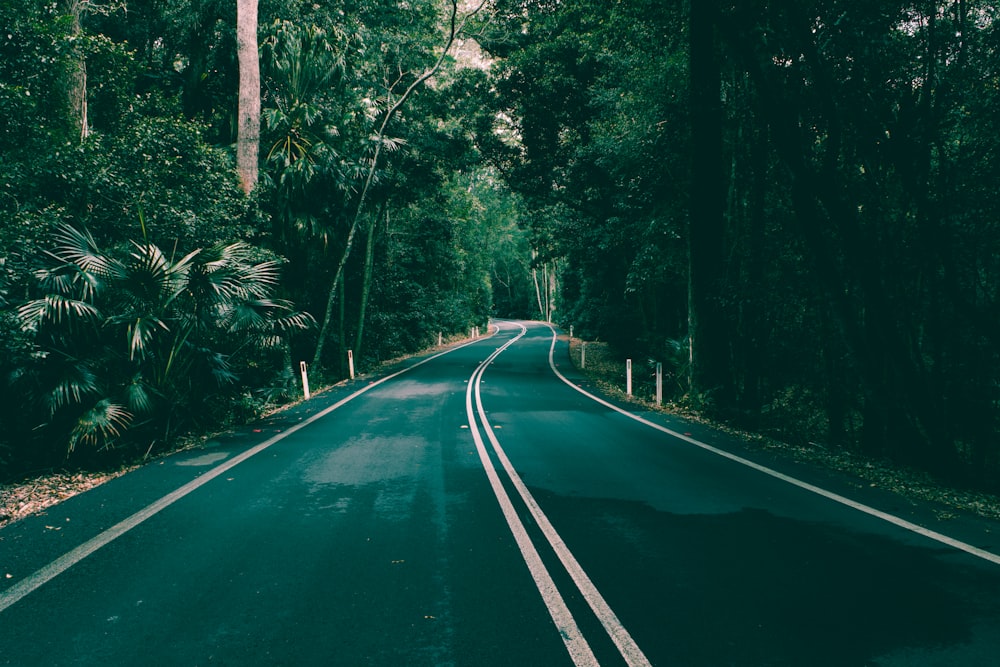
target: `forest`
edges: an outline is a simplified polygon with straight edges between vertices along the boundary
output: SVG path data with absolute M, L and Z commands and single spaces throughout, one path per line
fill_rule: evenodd
M 343 379 L 348 349 L 362 368 L 421 349 L 497 317 L 548 319 L 631 358 L 664 364 L 669 402 L 714 419 L 795 443 L 894 461 L 961 485 L 1000 490 L 1000 150 L 1000 6 L 972 1 L 745 0 L 107 0 L 5 1 L 0 4 L 0 337 L 0 481 L 30 471 L 167 450 L 175 438 L 247 419 L 301 394 L 296 373 L 301 360 L 321 382 Z

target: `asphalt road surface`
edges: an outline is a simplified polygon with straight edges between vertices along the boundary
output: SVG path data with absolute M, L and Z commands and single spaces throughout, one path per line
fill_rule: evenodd
M 968 518 L 939 519 L 930 508 L 835 476 L 747 451 L 726 435 L 658 414 L 628 414 L 593 395 L 569 368 L 566 344 L 546 324 L 501 322 L 495 335 L 399 366 L 392 375 L 359 379 L 246 429 L 219 437 L 203 449 L 171 456 L 0 530 L 0 665 L 558 666 L 562 665 L 765 666 L 988 666 L 1000 663 L 1000 524 Z

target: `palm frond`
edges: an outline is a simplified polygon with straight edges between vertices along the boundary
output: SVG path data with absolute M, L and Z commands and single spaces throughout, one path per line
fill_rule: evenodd
M 96 307 L 85 301 L 71 298 L 58 294 L 49 294 L 42 298 L 30 301 L 19 307 L 17 311 L 17 318 L 23 331 L 36 331 L 44 324 L 53 323 L 58 325 L 65 324 L 71 326 L 77 323 L 99 323 L 103 317 Z
M 79 417 L 70 434 L 68 446 L 68 453 L 72 453 L 78 445 L 87 445 L 106 449 L 116 440 L 121 437 L 122 432 L 130 426 L 133 416 L 124 406 L 113 403 L 108 399 L 102 399 Z
M 113 258 L 101 252 L 90 232 L 85 230 L 81 231 L 68 224 L 59 224 L 53 236 L 57 246 L 46 254 L 62 263 L 75 265 L 83 271 L 93 274 L 105 279 L 120 278 L 123 274 L 123 267 Z
M 145 383 L 141 375 L 136 375 L 128 385 L 124 388 L 125 400 L 128 408 L 132 414 L 150 414 L 154 412 L 155 408 L 155 401 L 154 396 L 157 392 Z
M 285 333 L 295 330 L 307 330 L 316 327 L 317 323 L 315 319 L 310 313 L 301 311 L 296 311 L 284 317 L 278 318 L 274 320 L 274 326 L 276 330 Z
M 152 340 L 158 331 L 168 332 L 170 328 L 161 320 L 154 317 L 139 317 L 129 324 L 126 330 L 126 335 L 129 351 L 129 359 L 133 361 L 138 357 L 141 359 L 146 357 Z
M 96 374 L 84 363 L 79 360 L 69 359 L 61 368 L 62 374 L 45 395 L 44 402 L 51 416 L 62 408 L 71 405 L 78 405 L 82 403 L 85 397 L 97 394 L 100 390 Z
M 155 305 L 159 308 L 166 307 L 186 289 L 191 264 L 200 251 L 196 250 L 176 262 L 171 261 L 155 244 L 141 244 L 133 242 L 133 249 L 130 255 L 131 260 L 129 265 L 127 279 L 123 284 L 139 303 L 147 305 Z
M 265 326 L 268 321 L 266 313 L 266 307 L 259 302 L 253 301 L 246 301 L 233 304 L 226 322 L 226 329 L 233 333 L 242 333 L 259 330 Z
M 40 268 L 33 273 L 42 288 L 47 291 L 91 301 L 95 299 L 106 281 L 95 273 L 89 272 L 72 263 L 60 263 L 56 266 Z M 47 253 L 55 260 L 59 261 L 51 253 Z

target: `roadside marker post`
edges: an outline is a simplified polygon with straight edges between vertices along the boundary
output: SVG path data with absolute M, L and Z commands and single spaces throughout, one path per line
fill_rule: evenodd
M 581 369 L 586 369 L 586 342 L 581 342 Z
M 626 392 L 627 396 L 632 397 L 632 360 L 627 358 L 626 363 Z
M 656 365 L 656 402 L 657 406 L 662 406 L 662 363 L 658 362 Z
M 353 354 L 353 350 L 348 350 L 347 352 L 348 364 L 349 376 L 351 380 L 355 379 L 355 371 Z
M 300 361 L 300 370 L 302 381 L 303 387 L 303 391 L 304 399 L 308 400 L 311 396 L 308 380 L 307 371 L 307 365 L 305 361 Z

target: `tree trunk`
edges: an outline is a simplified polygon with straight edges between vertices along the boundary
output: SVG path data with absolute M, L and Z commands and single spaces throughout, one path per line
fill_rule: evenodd
M 258 159 L 260 132 L 260 115 L 261 111 L 259 57 L 257 37 L 258 17 L 258 0 L 237 0 L 237 51 L 239 70 L 237 149 L 237 168 L 242 188 L 247 195 L 255 188 L 258 178 Z
M 359 355 L 362 348 L 364 328 L 367 308 L 370 294 L 373 274 L 375 230 L 377 218 L 372 218 L 368 223 L 366 231 L 367 240 L 366 241 L 365 260 L 362 281 L 362 289 L 360 298 L 358 322 L 354 350 L 355 354 Z
M 724 225 L 725 185 L 722 146 L 721 74 L 715 39 L 717 0 L 690 0 L 690 70 L 692 165 L 689 226 L 689 294 L 688 310 L 690 355 L 690 384 L 693 395 L 714 392 L 717 402 L 724 403 L 728 400 L 731 387 L 728 356 L 726 321 L 721 305 L 720 293 L 725 264 L 724 249 Z
M 541 293 L 537 272 L 537 266 L 532 266 L 532 278 L 535 289 L 537 303 L 539 315 L 541 318 L 545 318 L 545 310 Z M 537 257 L 537 251 L 533 250 L 531 251 L 532 257 L 533 264 Z
M 339 360 L 340 376 L 345 377 L 348 375 L 347 368 L 346 322 L 346 280 L 340 280 L 339 285 L 338 312 L 338 332 Z
M 89 133 L 87 94 L 87 73 L 85 55 L 80 53 L 77 60 L 72 63 L 67 88 L 68 106 L 74 129 L 78 133 L 81 143 L 85 140 Z M 81 21 L 84 8 L 84 0 L 69 0 L 67 4 L 67 10 L 72 18 L 71 35 L 75 38 L 79 38 L 82 33 L 82 26 Z

